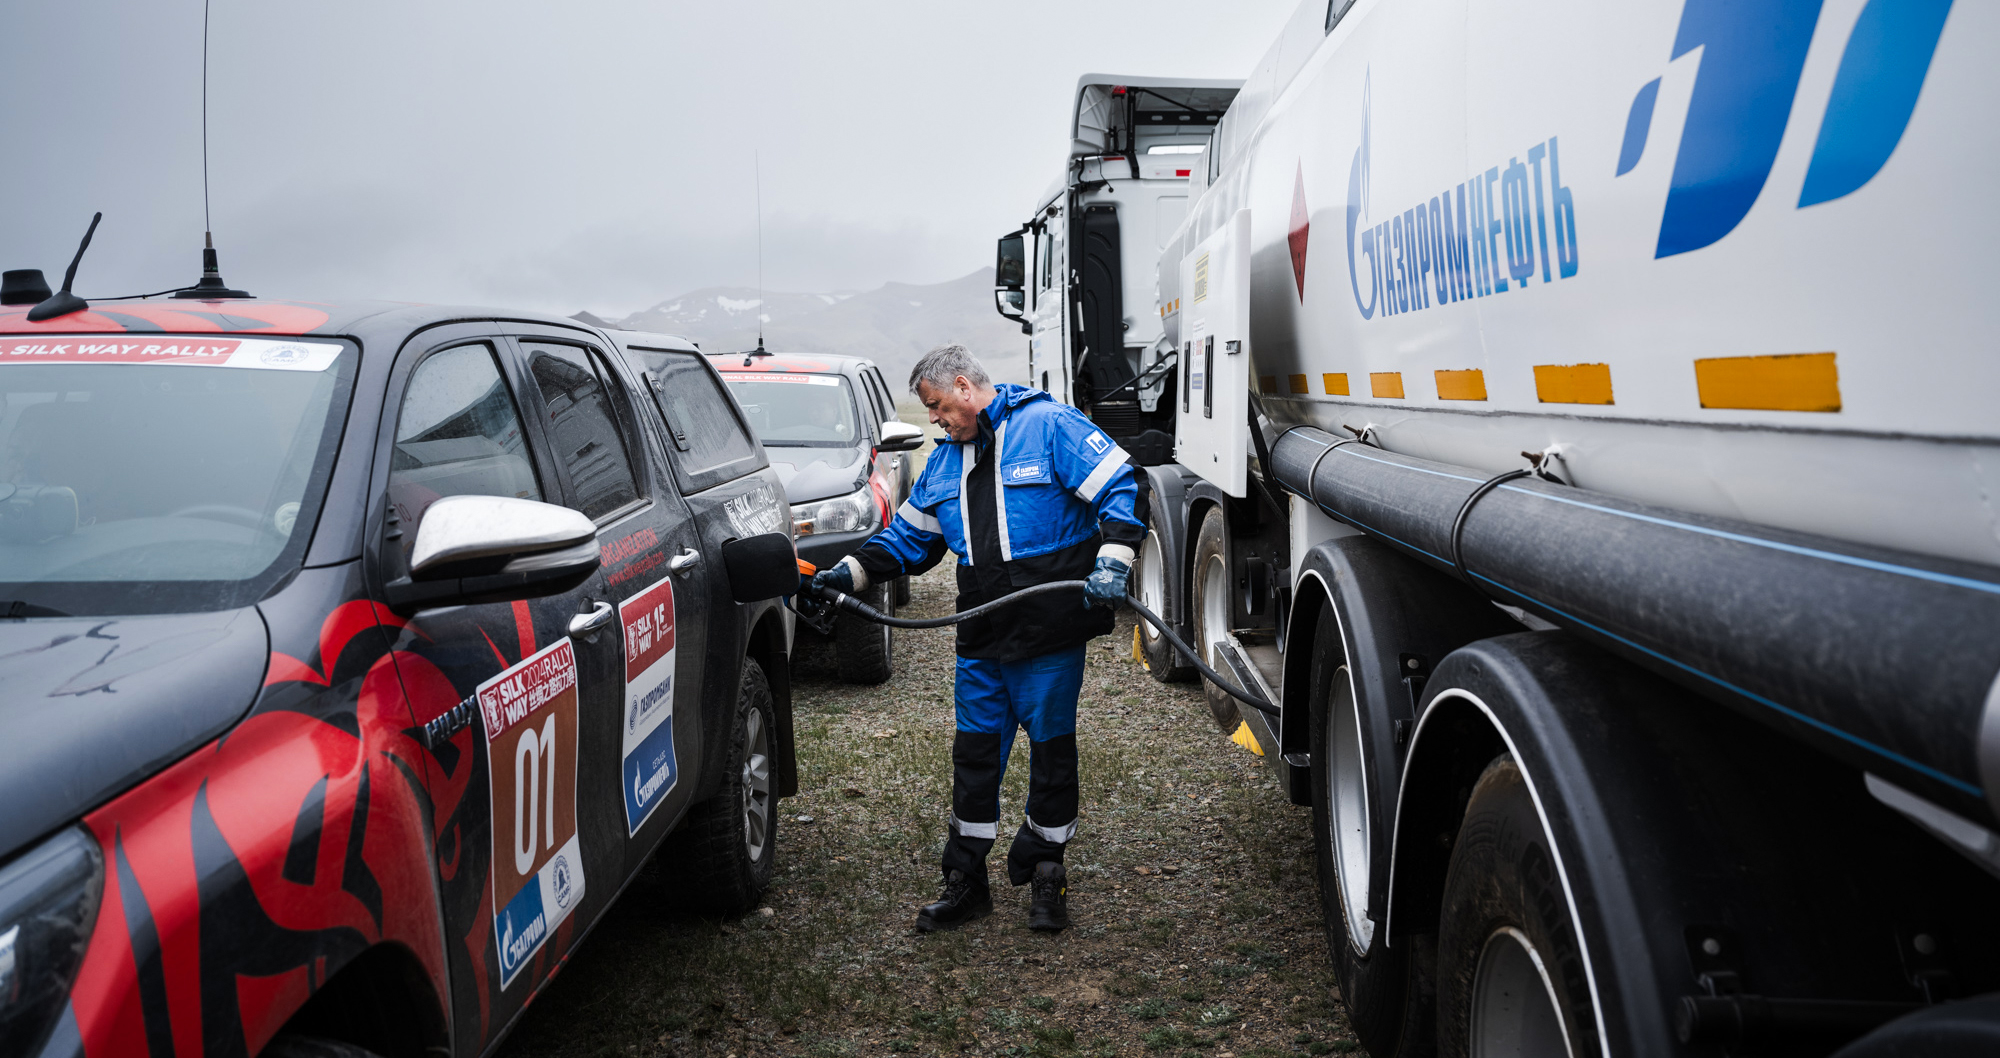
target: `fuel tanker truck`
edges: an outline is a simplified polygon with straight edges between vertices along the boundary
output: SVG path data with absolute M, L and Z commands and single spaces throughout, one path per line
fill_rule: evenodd
M 2000 6 L 1935 0 L 1309 0 L 1241 84 L 1088 77 L 1078 87 L 1066 174 L 999 249 L 1000 308 L 1032 333 L 1034 382 L 1089 411 L 1143 471 L 1146 537 L 1134 593 L 1211 663 L 1276 706 L 1270 716 L 1210 686 L 1207 703 L 1224 730 L 1244 729 L 1296 803 L 1312 807 L 1326 939 L 1352 1027 L 1372 1055 L 2000 1054 L 2000 353 L 2000 266 L 2000 121 Z M 1187 114 L 1174 169 L 1142 180 L 1153 115 Z M 1106 312 L 1105 230 L 1118 242 L 1124 305 L 1151 293 L 1154 312 Z M 1136 644 L 1157 679 L 1187 679 L 1190 670 L 1146 624 Z M 1171 230 L 1153 239 L 1166 200 L 1183 195 Z

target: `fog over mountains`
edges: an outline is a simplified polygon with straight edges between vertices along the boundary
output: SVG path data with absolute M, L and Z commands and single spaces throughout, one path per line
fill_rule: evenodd
M 985 267 L 959 279 L 932 285 L 889 283 L 868 292 L 803 293 L 766 291 L 761 302 L 755 288 L 708 287 L 668 299 L 619 320 L 603 321 L 607 326 L 680 335 L 693 340 L 706 352 L 749 350 L 756 346 L 758 317 L 763 317 L 765 347 L 774 352 L 813 352 L 867 357 L 879 364 L 892 387 L 899 388 L 917 357 L 932 348 L 955 340 L 981 358 L 998 381 L 1025 381 L 1027 337 L 993 310 L 993 270 Z

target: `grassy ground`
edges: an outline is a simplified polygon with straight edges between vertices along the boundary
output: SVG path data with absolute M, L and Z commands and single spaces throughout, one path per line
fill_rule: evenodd
M 1131 659 L 1128 615 L 1115 635 L 1092 644 L 1079 713 L 1082 819 L 1068 854 L 1073 929 L 1051 937 L 1025 929 L 1027 890 L 1005 886 L 1003 859 L 1025 789 L 1027 742 L 1021 735 L 1003 791 L 1002 842 L 994 852 L 996 915 L 954 933 L 920 936 L 910 928 L 916 907 L 934 897 L 950 786 L 952 648 L 949 630 L 898 632 L 896 677 L 881 687 L 848 687 L 808 668 L 795 683 L 802 794 L 782 804 L 777 874 L 762 908 L 739 920 L 721 923 L 679 912 L 643 886 L 629 892 L 523 1020 L 504 1050 L 509 1056 L 670 1055 L 866 1058 L 891 1055 L 997 1054 L 1013 1058 L 1264 1058 L 1354 1050 L 1327 968 L 1314 877 L 1309 811 L 1289 804 L 1259 761 L 1216 731 L 1193 685 L 1158 685 Z M 948 613 L 953 597 L 948 563 L 916 583 L 910 614 Z

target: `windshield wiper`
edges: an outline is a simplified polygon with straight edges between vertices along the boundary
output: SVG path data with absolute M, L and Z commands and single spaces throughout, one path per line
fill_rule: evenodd
M 0 600 L 0 620 L 15 619 L 24 619 L 32 617 L 69 617 L 74 615 L 56 609 L 19 600 Z

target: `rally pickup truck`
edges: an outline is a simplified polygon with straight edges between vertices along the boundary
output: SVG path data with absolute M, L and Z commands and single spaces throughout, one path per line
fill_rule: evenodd
M 782 486 L 713 369 L 699 353 L 662 348 L 643 365 L 625 343 L 569 320 L 423 307 L 238 300 L 123 303 L 30 323 L 22 306 L 0 308 L 0 724 L 8 746 L 0 793 L 0 1055 L 475 1055 L 491 1051 L 620 893 L 657 856 L 639 898 L 660 898 L 662 885 L 724 914 L 753 906 L 772 874 L 780 799 L 796 788 L 788 670 L 797 564 Z

